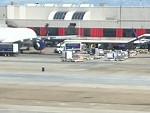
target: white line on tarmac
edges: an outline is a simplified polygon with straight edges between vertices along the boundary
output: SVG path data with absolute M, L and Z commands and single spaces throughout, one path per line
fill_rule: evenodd
M 15 84 L 18 85 L 32 85 L 37 86 L 35 85 L 40 86 L 51 86 L 55 87 L 53 86 L 60 87 L 73 87 L 88 88 L 98 88 L 113 89 L 117 89 L 132 90 L 150 90 L 150 87 L 149 86 L 145 86 L 143 85 L 139 86 L 123 85 L 114 85 L 98 84 L 90 84 L 82 83 L 84 84 L 80 83 L 67 83 L 51 82 L 47 83 L 43 82 L 30 82 L 26 83 L 28 82 L 24 82 L 14 81 L 16 82 L 10 81 L 5 82 L 7 81 L 2 82 L 4 81 L 0 81 L 0 84 L 6 85 L 4 84 L 11 85 Z
M 14 105 L 0 105 L 0 113 L 2 113 L 3 110 L 3 113 L 11 113 L 9 112 L 18 113 L 22 112 L 29 113 L 41 113 L 39 112 L 44 113 L 150 113 L 148 112 L 140 111 L 136 111 L 120 110 L 113 110 L 101 109 L 97 109 L 81 108 L 71 108 L 55 107 L 51 107 L 35 106 L 30 106 Z

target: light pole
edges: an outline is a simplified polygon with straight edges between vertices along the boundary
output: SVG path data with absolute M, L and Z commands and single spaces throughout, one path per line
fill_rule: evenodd
M 80 22 L 80 18 L 79 21 L 79 38 L 81 34 L 80 35 L 81 31 Z
M 120 29 L 121 27 L 121 21 L 122 17 L 121 19 L 122 13 L 122 0 L 120 2 L 120 18 L 119 16 L 120 20 Z

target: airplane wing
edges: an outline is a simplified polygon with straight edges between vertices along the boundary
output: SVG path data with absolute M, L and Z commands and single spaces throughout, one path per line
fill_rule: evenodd
M 41 39 L 46 39 L 50 40 L 57 39 L 65 39 L 63 40 L 68 39 L 75 39 L 79 37 L 76 35 L 66 35 L 64 36 L 39 36 L 36 38 Z
M 138 36 L 135 38 L 134 38 L 132 42 L 137 43 L 145 43 L 150 41 L 150 39 L 145 38 L 148 37 L 150 37 L 150 34 L 144 34 L 139 36 Z
M 150 34 L 143 34 L 139 36 L 138 36 L 133 28 L 132 29 L 133 33 L 136 38 L 134 38 L 132 42 L 137 43 L 143 43 L 150 42 L 150 38 L 147 39 L 146 37 L 150 37 Z
M 128 43 L 132 41 L 133 40 L 135 39 L 133 38 L 122 38 L 124 37 L 120 38 L 113 37 L 109 38 L 105 37 L 101 38 L 98 37 L 94 38 L 88 37 L 84 37 L 86 38 L 78 39 L 65 40 L 65 42 L 75 42 L 88 43 L 98 43 L 96 44 L 101 43 L 124 43 L 122 44 L 127 43 Z

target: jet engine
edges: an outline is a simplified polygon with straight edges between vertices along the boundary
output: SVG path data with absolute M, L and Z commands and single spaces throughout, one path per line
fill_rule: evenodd
M 45 42 L 43 41 L 45 40 L 38 40 L 40 41 L 36 41 L 33 43 L 33 47 L 37 50 L 43 50 L 46 46 Z

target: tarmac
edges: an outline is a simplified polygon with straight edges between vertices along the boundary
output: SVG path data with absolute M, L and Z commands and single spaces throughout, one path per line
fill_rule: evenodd
M 94 60 L 89 60 L 82 62 L 61 62 L 61 55 L 53 53 L 53 48 L 46 48 L 45 52 L 46 54 L 42 55 L 37 51 L 26 52 L 15 57 L 0 57 L 1 62 L 0 63 L 0 113 L 65 113 L 150 113 L 150 74 L 150 54 L 140 54 L 124 61 L 107 61 L 103 58 Z M 42 69 L 44 66 L 44 72 Z

